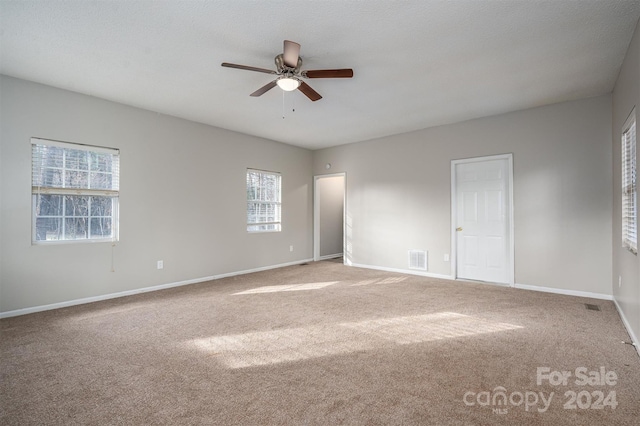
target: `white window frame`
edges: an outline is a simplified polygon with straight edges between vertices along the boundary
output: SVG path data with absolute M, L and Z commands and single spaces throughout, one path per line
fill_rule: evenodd
M 247 232 L 252 233 L 275 232 L 281 232 L 282 227 L 281 222 L 282 215 L 281 213 L 282 205 L 281 201 L 282 183 L 282 178 L 281 173 L 247 168 L 246 173 L 247 205 Z M 270 194 L 263 185 L 263 178 L 276 179 L 276 189 L 275 194 Z M 267 217 L 261 218 L 251 214 L 255 209 L 270 210 L 274 213 L 269 221 Z M 252 186 L 250 176 L 259 176 L 259 183 L 256 191 Z
M 32 154 L 32 244 L 36 245 L 45 244 L 60 244 L 94 242 L 114 242 L 119 240 L 119 149 L 93 146 L 38 138 L 31 138 Z M 71 172 L 85 172 L 85 169 L 76 169 L 66 164 L 67 156 L 73 151 L 82 151 L 102 155 L 106 154 L 111 156 L 111 170 L 107 172 L 91 168 L 91 156 L 87 156 L 87 186 L 67 185 L 66 173 Z M 38 239 L 37 223 L 39 219 L 59 219 L 61 228 L 57 233 L 55 238 Z M 60 213 L 53 215 L 40 215 L 40 207 L 41 197 L 49 195 L 61 196 L 60 205 Z M 52 167 L 42 161 L 42 147 L 54 147 L 63 149 L 63 161 L 62 166 Z M 72 219 L 86 219 L 86 233 L 85 237 L 68 238 L 65 231 L 66 221 Z M 86 215 L 75 216 L 67 213 L 66 204 L 71 197 L 87 197 Z M 94 214 L 91 203 L 94 197 L 108 197 L 111 201 L 111 215 Z M 91 231 L 92 221 L 98 219 L 111 219 L 111 234 L 106 236 L 93 235 Z M 92 170 L 94 174 L 110 175 L 110 188 L 91 188 L 91 180 Z M 42 175 L 48 170 L 58 170 L 61 176 L 60 183 L 46 182 Z
M 638 233 L 637 226 L 637 175 L 636 126 L 636 110 L 634 108 L 623 126 L 621 140 L 621 163 L 622 179 L 621 186 L 622 194 L 621 199 L 622 221 L 622 246 L 637 255 L 637 237 Z

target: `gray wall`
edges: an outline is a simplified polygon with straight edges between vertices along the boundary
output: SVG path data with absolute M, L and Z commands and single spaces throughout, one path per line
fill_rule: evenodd
M 640 24 L 636 29 L 634 36 L 630 45 L 613 93 L 613 117 L 612 136 L 613 158 L 613 275 L 613 294 L 636 337 L 640 336 L 640 262 L 637 256 L 621 247 L 621 138 L 622 128 L 630 112 L 636 105 L 636 121 L 640 110 Z M 618 285 L 620 279 L 622 285 Z
M 320 178 L 316 181 L 316 190 L 318 194 L 319 210 L 319 214 L 320 218 L 319 223 L 319 252 L 320 256 L 327 256 L 343 253 L 343 233 L 344 211 L 344 176 L 332 176 Z
M 506 153 L 514 153 L 515 284 L 611 295 L 612 247 L 611 96 L 600 97 L 531 109 L 316 151 L 314 155 L 314 174 L 321 174 L 326 163 L 332 163 L 332 172 L 347 172 L 347 260 L 355 264 L 408 270 L 407 250 L 421 249 L 429 251 L 429 274 L 450 276 L 451 264 L 444 261 L 444 254 L 450 253 L 451 241 L 450 214 L 450 160 Z
M 0 81 L 1 174 L 0 221 L 0 312 L 91 297 L 308 259 L 312 256 L 312 152 L 307 150 L 220 129 L 22 80 L 1 76 Z M 114 248 L 108 243 L 31 245 L 30 137 L 36 137 L 119 148 L 121 152 L 120 240 Z M 282 172 L 283 231 L 278 233 L 247 234 L 246 229 L 246 200 L 245 175 L 247 167 Z M 164 270 L 156 270 L 156 260 L 164 260 Z M 111 272 L 112 254 L 116 272 Z
M 324 164 L 332 163 L 332 172 L 347 172 L 347 256 L 351 263 L 406 270 L 408 249 L 428 250 L 430 274 L 450 276 L 450 264 L 442 259 L 450 250 L 450 160 L 503 153 L 514 153 L 516 284 L 612 295 L 612 278 L 623 274 L 623 287 L 615 295 L 638 330 L 638 280 L 640 263 L 619 250 L 619 129 L 638 96 L 638 37 L 637 33 L 614 94 L 614 124 L 612 133 L 612 96 L 605 96 L 532 109 L 317 151 L 305 150 L 8 77 L 0 77 L 1 102 L 0 107 L 0 308 L 1 312 L 298 261 L 312 257 L 312 176 L 325 173 Z M 114 247 L 107 243 L 31 246 L 30 136 L 121 148 L 120 242 Z M 246 234 L 244 175 L 247 167 L 278 171 L 283 174 L 283 233 Z M 614 185 L 612 175 L 612 145 L 616 160 Z M 156 270 L 156 260 L 165 260 L 165 270 Z M 175 180 L 165 169 L 175 167 Z M 110 272 L 112 255 L 116 272 Z

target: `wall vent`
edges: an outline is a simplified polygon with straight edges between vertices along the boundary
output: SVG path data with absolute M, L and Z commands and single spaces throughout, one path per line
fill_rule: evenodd
M 409 269 L 420 270 L 427 271 L 427 252 L 419 250 L 409 250 Z

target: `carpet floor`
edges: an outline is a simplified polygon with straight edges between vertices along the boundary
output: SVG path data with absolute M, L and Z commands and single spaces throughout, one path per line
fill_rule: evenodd
M 0 320 L 0 425 L 136 425 L 140 424 L 203 425 L 528 425 L 640 425 L 640 356 L 626 341 L 630 339 L 612 302 L 480 284 L 450 281 L 347 267 L 337 262 L 324 261 Z

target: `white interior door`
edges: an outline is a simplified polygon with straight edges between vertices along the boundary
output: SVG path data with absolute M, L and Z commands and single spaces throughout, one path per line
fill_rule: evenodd
M 458 278 L 509 284 L 513 284 L 513 270 L 511 232 L 511 157 L 493 157 L 454 162 L 455 194 L 455 206 L 454 217 L 456 256 L 456 274 Z

